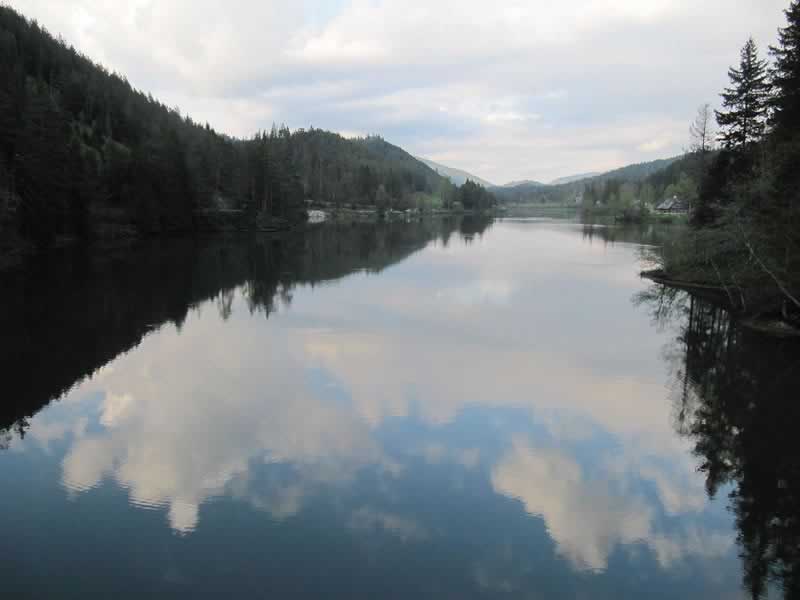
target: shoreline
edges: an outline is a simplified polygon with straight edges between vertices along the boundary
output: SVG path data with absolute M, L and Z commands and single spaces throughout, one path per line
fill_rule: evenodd
M 640 272 L 640 277 L 646 279 L 663 286 L 681 290 L 702 298 L 723 307 L 731 313 L 739 324 L 751 331 L 777 338 L 785 338 L 800 339 L 800 327 L 783 319 L 780 315 L 772 314 L 749 314 L 736 311 L 730 301 L 727 293 L 723 287 L 700 282 L 687 281 L 673 278 L 661 269 L 655 269 Z
M 314 213 L 322 213 L 325 219 L 315 222 L 313 218 L 305 224 L 317 224 L 327 222 L 338 222 L 349 219 L 369 222 L 370 221 L 377 222 L 381 220 L 395 222 L 440 217 L 481 216 L 494 218 L 505 216 L 505 211 L 497 210 L 486 211 L 437 209 L 424 211 L 418 209 L 398 210 L 387 210 L 382 212 L 374 208 L 356 208 L 319 206 L 311 205 L 308 210 L 309 214 Z
M 397 223 L 439 218 L 484 216 L 490 218 L 500 217 L 503 213 L 472 211 L 443 211 L 408 213 L 393 210 L 382 216 L 376 209 L 310 209 L 325 212 L 325 218 L 320 221 L 306 220 L 294 223 L 284 219 L 275 219 L 249 226 L 242 222 L 243 215 L 238 211 L 204 212 L 195 215 L 195 228 L 184 231 L 169 231 L 145 235 L 138 233 L 133 227 L 99 228 L 100 234 L 91 239 L 86 240 L 71 236 L 57 236 L 49 246 L 43 248 L 15 234 L 0 247 L 0 273 L 10 272 L 23 267 L 38 255 L 46 255 L 83 247 L 92 252 L 112 250 L 150 240 L 164 240 L 206 237 L 275 234 L 301 232 L 309 228 L 327 224 L 368 223 Z

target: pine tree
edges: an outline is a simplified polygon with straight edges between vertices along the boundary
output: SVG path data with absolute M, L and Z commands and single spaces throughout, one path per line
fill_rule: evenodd
M 754 41 L 751 37 L 742 49 L 739 69 L 731 67 L 728 73 L 732 86 L 725 89 L 722 94 L 724 111 L 716 111 L 717 121 L 721 130 L 721 140 L 726 148 L 736 150 L 746 150 L 751 144 L 760 140 L 764 134 L 770 93 L 766 61 L 758 59 L 758 51 Z
M 779 135 L 796 131 L 800 122 L 800 0 L 794 0 L 785 12 L 788 23 L 786 27 L 779 29 L 779 45 L 770 47 L 770 52 L 774 59 L 774 67 L 771 74 L 775 92 L 773 103 L 774 110 L 773 119 L 774 126 Z

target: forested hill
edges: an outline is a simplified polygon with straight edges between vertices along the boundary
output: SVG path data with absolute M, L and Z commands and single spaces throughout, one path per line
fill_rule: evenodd
M 0 7 L 0 188 L 3 196 L 3 227 L 45 245 L 58 235 L 90 236 L 192 230 L 196 210 L 212 206 L 244 210 L 290 221 L 301 217 L 302 193 L 298 172 L 294 168 L 290 133 L 284 128 L 242 143 L 197 123 L 133 88 L 124 77 L 111 73 L 7 7 Z
M 417 193 L 433 194 L 443 185 L 443 178 L 430 168 L 400 148 L 389 143 L 378 136 L 350 139 L 330 132 L 312 128 L 308 130 L 298 129 L 292 136 L 302 180 L 309 198 L 322 202 L 371 204 L 375 203 L 376 195 L 381 195 L 385 192 L 388 200 L 399 203 Z
M 671 158 L 661 159 L 629 165 L 610 171 L 597 174 L 588 173 L 584 176 L 574 176 L 560 179 L 548 184 L 523 182 L 491 189 L 500 199 L 509 202 L 532 203 L 553 203 L 574 204 L 586 195 L 587 191 L 591 194 L 596 192 L 609 196 L 617 191 L 623 186 L 634 189 L 637 195 L 642 188 L 648 190 L 648 201 L 652 203 L 661 198 L 670 186 L 678 185 L 682 176 L 687 176 L 690 169 L 685 157 L 677 156 Z
M 377 137 L 350 139 L 315 129 L 290 132 L 286 126 L 259 133 L 244 141 L 217 132 L 208 124 L 201 124 L 132 87 L 124 76 L 112 73 L 8 7 L 0 6 L 0 254 L 26 239 L 47 246 L 60 236 L 89 239 L 189 231 L 222 222 L 240 228 L 285 226 L 305 218 L 305 201 L 408 207 L 435 195 L 444 203 L 460 202 L 468 208 L 483 208 L 493 201 L 484 190 L 459 190 L 409 154 Z
M 551 181 L 549 185 L 557 185 L 573 183 L 573 182 L 580 181 L 601 175 L 601 173 L 597 172 L 587 172 L 558 178 L 552 181 Z
M 639 182 L 645 180 L 650 176 L 666 169 L 672 164 L 680 159 L 681 155 L 669 158 L 656 160 L 633 164 L 589 177 L 593 182 L 613 180 L 619 180 L 625 182 Z

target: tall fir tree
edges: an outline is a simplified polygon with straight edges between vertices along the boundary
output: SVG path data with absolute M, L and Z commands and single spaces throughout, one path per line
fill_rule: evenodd
M 774 108 L 773 117 L 773 124 L 780 137 L 796 132 L 800 123 L 800 0 L 794 0 L 785 12 L 788 22 L 786 27 L 779 29 L 779 45 L 770 47 L 770 52 L 774 59 L 774 66 L 771 73 L 775 93 L 772 103 Z
M 771 86 L 768 79 L 767 62 L 758 58 L 758 51 L 754 41 L 751 37 L 741 50 L 739 68 L 731 67 L 728 72 L 732 85 L 724 90 L 722 94 L 724 110 L 716 112 L 717 121 L 720 127 L 721 140 L 726 148 L 734 150 L 745 150 L 762 138 L 765 132 Z

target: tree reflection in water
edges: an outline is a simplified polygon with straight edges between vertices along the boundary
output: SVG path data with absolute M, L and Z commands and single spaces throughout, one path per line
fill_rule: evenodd
M 675 425 L 678 432 L 692 440 L 706 478 L 706 490 L 711 498 L 724 487 L 729 487 L 730 509 L 735 513 L 738 539 L 744 570 L 744 585 L 753 598 L 765 596 L 769 584 L 776 585 L 787 599 L 800 598 L 800 435 L 800 340 L 778 339 L 747 329 L 725 310 L 709 301 L 685 292 L 654 285 L 637 300 L 647 305 L 660 326 L 677 327 L 678 335 L 666 353 L 672 363 L 675 380 Z
M 0 449 L 7 447 L 13 436 L 24 436 L 29 418 L 122 353 L 136 347 L 147 334 L 170 322 L 180 329 L 189 311 L 213 299 L 223 319 L 229 318 L 235 290 L 242 290 L 250 311 L 269 317 L 279 305 L 290 305 L 295 285 L 321 285 L 356 271 L 378 273 L 435 241 L 445 246 L 453 233 L 468 241 L 483 234 L 493 221 L 485 217 L 470 216 L 389 223 L 328 224 L 293 234 L 224 237 L 146 242 L 108 252 L 89 254 L 80 250 L 42 257 L 16 272 L 0 274 L 0 332 L 0 362 L 4 370 L 3 401 L 0 405 Z

